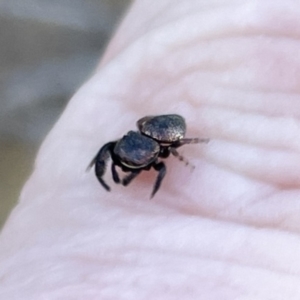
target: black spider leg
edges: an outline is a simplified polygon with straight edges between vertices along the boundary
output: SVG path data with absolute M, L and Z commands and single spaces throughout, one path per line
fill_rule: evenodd
M 166 173 L 166 167 L 164 163 L 162 162 L 156 162 L 153 164 L 153 168 L 157 171 L 159 172 L 154 185 L 152 193 L 150 198 L 153 198 L 156 193 L 160 187 L 161 184 L 164 177 Z
M 116 143 L 117 142 L 110 142 L 106 144 L 99 150 L 99 151 L 95 157 L 91 162 L 88 167 L 88 169 L 95 165 L 95 173 L 98 180 L 103 187 L 108 191 L 110 191 L 110 188 L 105 182 L 102 178 L 106 170 L 107 161 L 111 156 Z
M 125 187 L 126 186 L 136 177 L 140 174 L 141 170 L 142 169 L 138 169 L 136 170 L 132 170 L 130 174 L 129 174 L 123 178 L 122 183 Z
M 120 179 L 116 169 L 116 165 L 113 161 L 111 167 L 112 175 L 114 182 L 118 184 L 119 182 L 120 184 Z

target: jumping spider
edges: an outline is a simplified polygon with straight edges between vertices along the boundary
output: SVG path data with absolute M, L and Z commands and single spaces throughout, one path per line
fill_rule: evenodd
M 130 131 L 120 139 L 116 141 L 106 143 L 99 151 L 90 164 L 88 168 L 95 166 L 95 173 L 97 178 L 103 187 L 110 192 L 110 188 L 103 179 L 109 157 L 112 159 L 111 169 L 114 182 L 126 186 L 143 170 L 150 170 L 152 166 L 158 173 L 151 196 L 151 199 L 158 190 L 166 173 L 166 167 L 164 163 L 157 158 L 166 158 L 171 154 L 188 164 L 184 157 L 179 154 L 176 149 L 186 144 L 194 144 L 202 142 L 208 142 L 208 139 L 192 138 L 185 138 L 186 126 L 184 118 L 175 114 L 170 115 L 148 116 L 144 117 L 137 121 L 137 126 L 140 131 Z M 121 180 L 116 170 L 116 166 L 120 167 L 123 172 L 130 173 Z

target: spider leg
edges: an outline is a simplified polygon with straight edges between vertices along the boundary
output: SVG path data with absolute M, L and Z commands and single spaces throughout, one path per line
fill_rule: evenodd
M 183 156 L 178 153 L 176 149 L 186 144 L 191 144 L 204 143 L 208 143 L 210 139 L 206 138 L 182 138 L 177 144 L 173 145 L 169 148 L 171 153 L 181 161 L 183 161 L 187 167 L 187 165 L 190 165 L 193 170 L 195 167 L 195 166 L 190 164 L 188 160 Z
M 120 184 L 120 179 L 116 169 L 116 164 L 113 162 L 112 161 L 111 167 L 112 175 L 114 182 L 118 184 L 119 182 Z
M 174 146 L 177 148 L 187 144 L 191 144 L 204 143 L 208 143 L 209 141 L 209 139 L 207 138 L 184 138 L 179 141 L 178 145 Z
M 125 187 L 126 186 L 136 177 L 140 174 L 141 170 L 139 169 L 140 170 L 135 170 L 131 171 L 131 173 L 125 177 L 123 178 L 122 183 Z
M 88 172 L 94 165 L 96 161 L 97 155 L 96 155 L 89 164 L 86 169 L 86 172 Z
M 193 170 L 195 167 L 194 165 L 190 164 L 190 163 L 184 156 L 180 155 L 176 149 L 171 147 L 170 150 L 170 151 L 175 157 L 179 159 L 179 160 L 184 162 L 186 166 L 189 165 L 190 165 Z
M 166 173 L 166 167 L 164 163 L 162 162 L 156 162 L 153 164 L 153 168 L 157 171 L 159 172 L 155 182 L 151 196 L 152 199 L 160 187 L 162 181 Z
M 110 157 L 111 157 L 113 149 L 116 143 L 117 142 L 109 142 L 102 147 L 94 158 L 89 165 L 88 168 L 89 169 L 95 165 L 95 173 L 98 180 L 103 187 L 108 191 L 110 191 L 110 188 L 105 182 L 102 178 L 106 170 L 107 162 Z

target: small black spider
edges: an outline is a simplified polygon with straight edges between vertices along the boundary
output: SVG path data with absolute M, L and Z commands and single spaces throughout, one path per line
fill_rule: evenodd
M 119 140 L 105 144 L 99 151 L 88 167 L 89 169 L 95 164 L 95 173 L 97 178 L 103 187 L 110 192 L 110 188 L 105 182 L 102 177 L 104 175 L 109 157 L 112 159 L 111 169 L 113 179 L 115 183 L 121 183 L 126 186 L 143 170 L 149 170 L 152 166 L 158 173 L 151 196 L 151 199 L 158 190 L 166 173 L 166 167 L 164 163 L 157 158 L 167 158 L 171 154 L 188 164 L 184 157 L 179 154 L 176 149 L 186 144 L 193 144 L 203 142 L 208 142 L 208 139 L 190 138 L 184 138 L 186 130 L 186 126 L 184 118 L 178 115 L 172 114 L 171 115 L 147 116 L 137 121 L 137 126 L 140 131 L 130 131 Z M 125 172 L 130 173 L 121 180 L 116 170 L 116 166 L 120 167 Z

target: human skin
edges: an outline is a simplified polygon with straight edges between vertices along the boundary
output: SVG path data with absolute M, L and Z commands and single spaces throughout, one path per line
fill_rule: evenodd
M 6 223 L 0 238 L 0 299 L 164 299 L 254 300 L 300 299 L 300 157 L 299 153 L 300 145 L 300 56 L 299 47 L 300 25 L 300 10 L 298 1 L 174 1 L 168 0 L 158 1 L 142 0 L 134 3 L 111 42 L 95 74 L 78 91 L 42 145 L 36 160 L 34 171 L 23 189 L 19 203 Z M 130 130 L 135 129 L 135 123 L 141 116 L 177 113 L 186 118 L 189 137 L 210 137 L 210 144 L 187 145 L 179 149 L 195 167 L 194 171 L 173 157 L 166 160 L 167 174 L 161 188 L 153 199 L 149 199 L 156 175 L 154 171 L 144 172 L 126 188 L 113 183 L 109 168 L 104 178 L 113 190 L 109 193 L 103 189 L 92 172 L 85 172 L 86 167 L 103 143 L 117 139 Z

